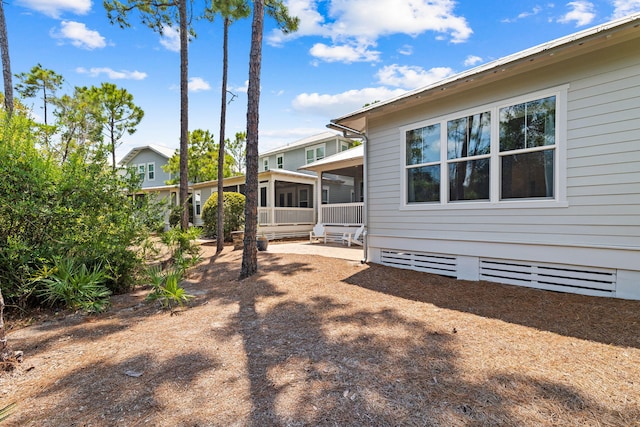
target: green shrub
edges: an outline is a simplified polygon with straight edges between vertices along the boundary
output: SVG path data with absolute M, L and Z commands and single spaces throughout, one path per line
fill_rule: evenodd
M 53 268 L 49 269 L 45 267 L 36 281 L 44 286 L 38 293 L 45 301 L 53 306 L 63 304 L 66 308 L 79 309 L 92 313 L 104 311 L 110 304 L 110 298 L 111 292 L 103 285 L 108 277 L 104 269 L 98 264 L 89 269 L 86 264 L 72 258 L 57 259 Z
M 152 301 L 158 301 L 163 308 L 167 308 L 173 311 L 174 306 L 182 306 L 194 297 L 186 293 L 186 290 L 180 286 L 183 274 L 182 270 L 176 268 L 163 272 L 159 266 L 149 268 L 148 273 L 149 282 L 152 287 L 152 292 L 147 296 L 147 300 Z
M 231 241 L 231 232 L 239 230 L 244 227 L 244 222 L 245 196 L 240 193 L 234 192 L 223 192 L 223 198 L 224 210 L 223 208 L 224 223 L 223 227 L 224 233 L 224 241 Z M 218 193 L 214 192 L 205 203 L 203 207 L 202 216 L 204 227 L 203 225 L 205 235 L 212 237 L 216 236 L 217 230 L 217 219 Z

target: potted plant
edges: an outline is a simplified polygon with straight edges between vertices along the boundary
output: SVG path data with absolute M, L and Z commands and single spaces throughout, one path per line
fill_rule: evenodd
M 257 240 L 257 249 L 260 251 L 266 251 L 268 246 L 268 238 L 262 232 L 258 235 Z

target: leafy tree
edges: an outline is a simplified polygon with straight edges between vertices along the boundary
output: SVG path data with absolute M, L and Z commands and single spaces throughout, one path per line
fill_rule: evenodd
M 220 143 L 218 157 L 218 167 L 217 188 L 218 192 L 217 227 L 217 236 L 223 235 L 223 190 L 224 186 L 223 179 L 223 166 L 225 163 L 225 139 L 227 92 L 228 64 L 228 32 L 230 24 L 235 20 L 248 17 L 250 13 L 250 9 L 245 0 L 212 0 L 210 8 L 207 10 L 209 19 L 212 19 L 212 14 L 219 13 L 223 19 L 223 65 L 221 97 L 220 138 Z M 217 239 L 217 252 L 221 252 L 224 247 L 224 243 L 222 239 Z
M 245 171 L 246 142 L 246 132 L 236 132 L 234 141 L 226 140 L 225 152 L 230 156 L 233 162 L 232 169 L 232 176 L 243 175 Z
M 109 148 L 112 158 L 112 166 L 114 173 L 116 169 L 116 157 L 115 153 L 116 149 L 121 143 L 122 136 L 126 133 L 131 135 L 136 132 L 136 127 L 140 122 L 144 115 L 144 111 L 133 102 L 133 95 L 123 88 L 118 88 L 115 84 L 109 83 L 103 83 L 100 87 L 91 87 L 87 93 L 89 97 L 88 103 L 95 105 L 93 112 L 96 116 L 94 121 L 102 123 L 103 133 L 108 139 Z
M 4 87 L 4 105 L 9 117 L 13 114 L 13 87 L 10 60 L 8 39 L 6 23 L 4 11 L 4 2 L 0 0 L 0 54 L 2 62 Z M 0 303 L 2 298 L 0 294 Z
M 112 24 L 118 24 L 121 28 L 130 27 L 129 14 L 134 10 L 138 12 L 142 23 L 162 35 L 166 26 L 179 25 L 180 45 L 180 149 L 181 154 L 180 161 L 180 185 L 179 195 L 182 205 L 181 227 L 184 231 L 189 227 L 188 206 L 188 161 L 187 157 L 188 149 L 188 45 L 189 32 L 187 0 L 104 0 L 103 4 L 107 12 L 108 18 Z
M 48 144 L 50 131 L 48 127 L 48 103 L 54 99 L 56 91 L 61 88 L 64 81 L 63 77 L 52 70 L 43 68 L 39 63 L 31 69 L 29 73 L 21 73 L 16 75 L 21 82 L 15 87 L 23 98 L 33 98 L 37 96 L 39 92 L 42 92 L 42 96 L 44 116 L 44 126 L 45 143 Z
M 282 30 L 286 32 L 296 31 L 299 23 L 298 18 L 289 16 L 287 8 L 281 0 L 254 0 L 253 5 L 253 16 L 250 55 L 249 68 L 248 102 L 247 113 L 246 184 L 245 229 L 243 255 L 240 278 L 245 278 L 257 273 L 257 217 L 258 195 L 258 142 L 260 87 L 260 77 L 262 58 L 262 44 L 265 7 L 268 14 L 276 20 Z
M 208 181 L 217 179 L 218 173 L 218 168 L 217 161 L 219 149 L 218 144 L 215 143 L 213 135 L 208 131 L 197 129 L 189 133 L 188 164 L 188 174 L 190 182 L 194 183 Z M 174 174 L 179 171 L 180 152 L 170 158 L 167 164 L 162 167 L 165 172 Z M 231 176 L 231 164 L 233 160 L 227 156 L 223 165 L 222 173 L 223 177 L 227 177 Z M 176 179 L 165 182 L 168 184 L 176 184 Z
M 61 164 L 66 162 L 72 152 L 83 150 L 86 154 L 102 140 L 102 123 L 95 98 L 91 96 L 91 91 L 85 87 L 76 87 L 72 96 L 66 94 L 55 99 L 53 103 L 56 107 L 54 114 L 57 119 L 56 123 L 60 137 L 58 142 L 50 144 L 49 148 L 52 155 Z

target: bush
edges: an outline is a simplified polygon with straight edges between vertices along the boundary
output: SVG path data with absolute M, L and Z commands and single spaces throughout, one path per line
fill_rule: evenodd
M 100 265 L 95 265 L 91 268 L 77 260 L 70 258 L 56 260 L 53 268 L 49 269 L 45 267 L 36 281 L 44 286 L 38 293 L 42 298 L 53 306 L 61 304 L 67 308 L 83 310 L 92 313 L 104 311 L 110 304 L 110 298 L 111 293 L 104 285 L 108 277 Z
M 223 192 L 224 210 L 223 209 L 224 223 L 223 227 L 224 233 L 224 241 L 231 241 L 231 232 L 242 229 L 245 221 L 244 217 L 245 201 L 245 196 L 236 192 Z M 217 230 L 217 217 L 218 193 L 214 192 L 204 204 L 202 214 L 204 233 L 207 236 L 212 237 L 216 236 Z
M 137 189 L 130 177 L 114 173 L 104 152 L 97 146 L 89 150 L 77 148 L 61 161 L 39 140 L 35 131 L 38 126 L 26 117 L 16 114 L 9 120 L 0 109 L 0 182 L 0 286 L 8 304 L 23 306 L 35 304 L 45 299 L 51 302 L 51 296 L 36 292 L 36 285 L 32 278 L 45 268 L 57 264 L 61 256 L 74 260 L 76 264 L 85 266 L 91 272 L 93 266 L 101 265 L 105 276 L 103 286 L 115 293 L 131 290 L 142 259 L 136 250 L 149 235 L 149 227 L 157 227 L 158 210 L 153 208 L 149 198 L 134 200 L 126 195 Z

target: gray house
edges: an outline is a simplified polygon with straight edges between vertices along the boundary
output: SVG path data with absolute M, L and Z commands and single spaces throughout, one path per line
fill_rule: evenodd
M 351 177 L 328 176 L 322 181 L 321 190 L 317 190 L 316 173 L 299 168 L 349 149 L 354 143 L 352 139 L 346 138 L 333 131 L 326 131 L 259 154 L 259 195 L 258 220 L 261 232 L 270 238 L 277 238 L 299 236 L 307 236 L 318 218 L 317 211 L 322 204 L 335 203 L 349 203 L 353 195 L 354 181 Z M 217 180 L 199 183 L 193 184 L 189 187 L 193 195 L 194 217 L 194 225 L 202 225 L 202 206 L 217 190 Z M 244 193 L 245 176 L 239 176 L 224 179 L 224 190 Z
M 640 299 L 640 14 L 634 14 L 515 54 L 450 77 L 438 83 L 362 109 L 332 121 L 330 126 L 349 134 L 366 136 L 364 155 L 368 258 L 373 262 L 471 280 L 485 280 L 582 294 Z
M 164 172 L 162 166 L 167 164 L 169 160 L 177 150 L 159 145 L 148 145 L 146 146 L 136 147 L 129 151 L 119 162 L 120 166 L 124 168 L 134 168 L 143 179 L 141 186 L 144 189 L 165 186 L 165 182 L 172 178 L 171 174 Z

